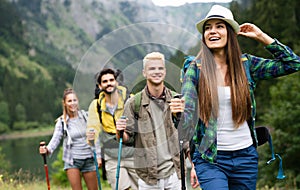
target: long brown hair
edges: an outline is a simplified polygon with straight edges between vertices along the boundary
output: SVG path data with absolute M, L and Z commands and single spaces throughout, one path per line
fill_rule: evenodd
M 236 128 L 245 121 L 250 118 L 251 114 L 251 103 L 248 82 L 241 58 L 241 52 L 236 35 L 233 30 L 231 26 L 226 23 L 227 33 L 227 44 L 225 48 L 227 68 L 227 72 L 225 78 L 225 84 L 231 86 L 231 95 L 232 117 Z M 201 71 L 199 81 L 198 91 L 199 95 L 199 117 L 205 124 L 207 128 L 210 118 L 216 119 L 218 117 L 219 103 L 218 99 L 217 82 L 217 77 L 216 64 L 214 60 L 213 55 L 211 51 L 205 44 L 204 37 L 204 32 L 202 38 L 202 46 L 200 51 L 196 58 L 201 60 Z

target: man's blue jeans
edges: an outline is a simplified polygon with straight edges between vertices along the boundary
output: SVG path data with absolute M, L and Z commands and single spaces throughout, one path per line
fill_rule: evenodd
M 201 154 L 196 150 L 194 154 L 193 160 L 200 185 L 203 190 L 256 190 L 256 185 L 258 169 L 258 156 L 256 148 L 253 145 L 247 148 L 235 151 L 217 151 L 217 163 L 215 164 L 210 163 L 205 160 L 201 158 Z

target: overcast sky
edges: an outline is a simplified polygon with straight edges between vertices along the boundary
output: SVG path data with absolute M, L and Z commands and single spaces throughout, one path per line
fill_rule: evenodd
M 152 0 L 153 3 L 158 6 L 178 6 L 182 5 L 186 3 L 205 2 L 218 2 L 227 3 L 233 1 L 231 0 Z

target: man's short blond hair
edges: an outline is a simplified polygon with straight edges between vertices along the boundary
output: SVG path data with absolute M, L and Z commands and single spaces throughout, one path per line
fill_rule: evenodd
M 163 63 L 165 63 L 165 58 L 163 54 L 159 52 L 153 52 L 148 54 L 144 57 L 143 62 L 143 68 L 145 68 L 146 64 L 149 60 L 162 60 Z

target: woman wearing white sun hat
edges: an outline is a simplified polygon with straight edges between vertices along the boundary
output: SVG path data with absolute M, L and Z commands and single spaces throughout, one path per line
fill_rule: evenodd
M 204 19 L 197 23 L 196 27 L 202 35 L 202 46 L 199 53 L 189 67 L 186 72 L 183 80 L 182 91 L 185 101 L 185 108 L 183 118 L 185 128 L 195 128 L 193 139 L 196 147 L 193 157 L 193 161 L 198 180 L 203 190 L 216 190 L 256 189 L 257 174 L 258 170 L 257 138 L 256 133 L 254 128 L 255 124 L 256 106 L 254 96 L 254 90 L 257 82 L 264 79 L 269 79 L 278 77 L 296 72 L 300 70 L 300 58 L 289 48 L 260 30 L 258 27 L 253 24 L 247 23 L 240 25 L 234 20 L 232 12 L 228 9 L 219 5 L 214 5 L 210 10 Z M 256 40 L 264 44 L 266 49 L 274 56 L 274 59 L 266 59 L 247 54 L 242 54 L 237 39 L 237 35 L 248 37 Z

